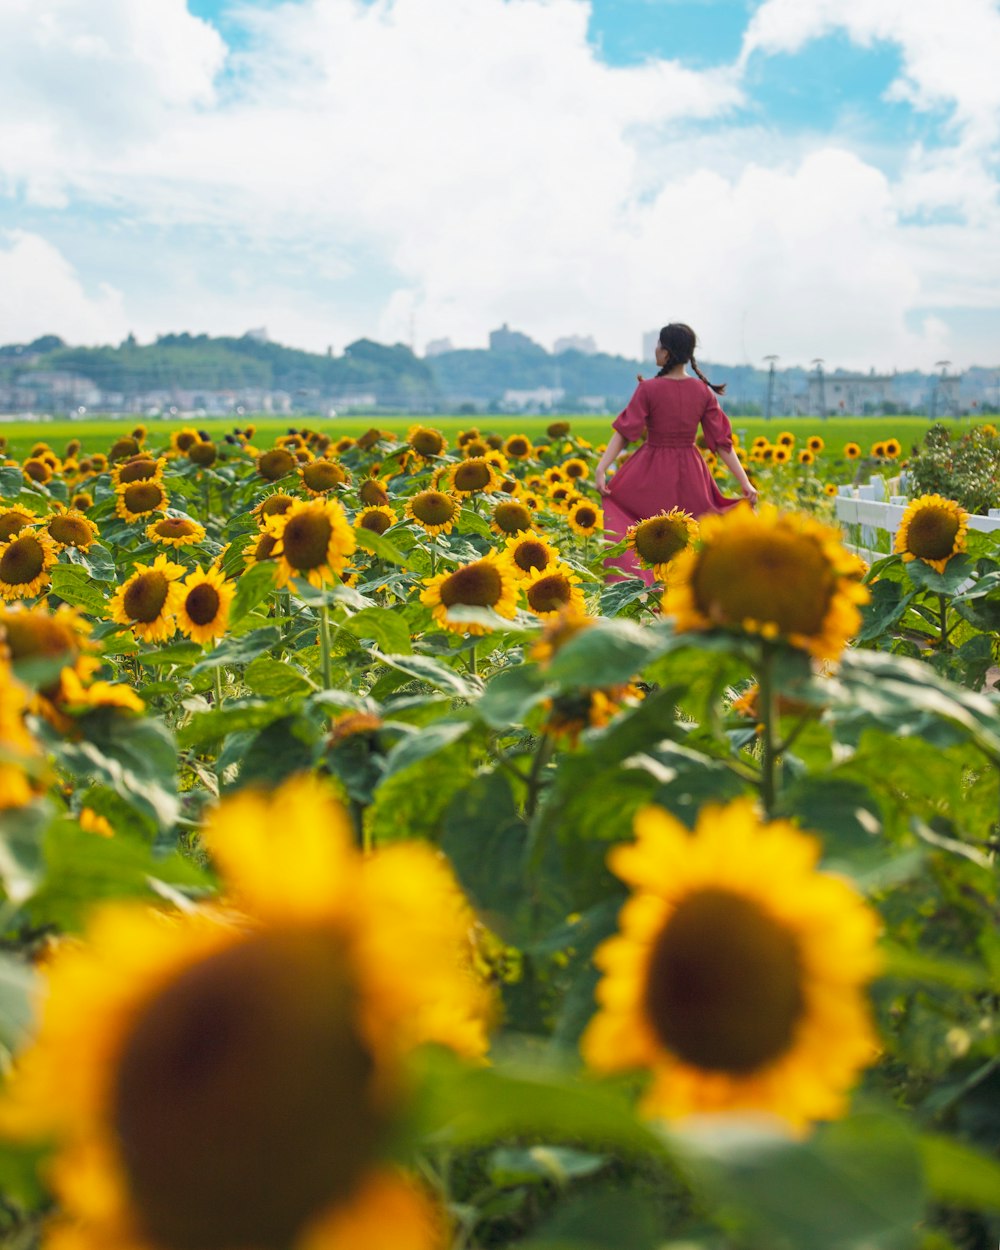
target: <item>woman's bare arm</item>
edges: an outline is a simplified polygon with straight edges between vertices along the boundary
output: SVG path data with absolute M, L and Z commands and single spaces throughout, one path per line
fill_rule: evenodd
M 606 448 L 599 461 L 595 471 L 595 485 L 600 495 L 606 495 L 608 491 L 606 480 L 606 474 L 609 467 L 626 448 L 627 443 L 618 431 L 614 431 Z
M 719 457 L 736 479 L 740 486 L 744 497 L 753 506 L 756 502 L 758 494 L 756 489 L 750 482 L 745 470 L 733 448 L 724 450 L 720 448 L 717 453 Z

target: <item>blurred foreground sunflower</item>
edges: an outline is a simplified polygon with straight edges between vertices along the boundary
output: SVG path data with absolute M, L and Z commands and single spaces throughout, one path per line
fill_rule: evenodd
M 407 1058 L 422 1043 L 441 1044 L 469 1058 L 483 1054 L 488 999 L 473 972 L 472 917 L 444 862 L 428 848 L 398 845 L 364 860 L 352 848 L 349 818 L 313 780 L 287 782 L 271 798 L 245 791 L 216 810 L 203 838 L 228 883 L 234 912 L 198 910 L 169 916 L 136 906 L 112 905 L 95 914 L 84 940 L 64 943 L 50 962 L 38 1039 L 20 1059 L 2 1116 L 8 1132 L 53 1143 L 57 1154 L 50 1175 L 61 1209 L 50 1230 L 48 1246 L 93 1250 L 432 1250 L 446 1241 L 444 1220 L 422 1191 L 392 1161 L 407 1133 L 410 1104 Z
M 721 628 L 782 640 L 821 659 L 836 659 L 860 625 L 858 605 L 868 601 L 868 590 L 856 581 L 856 562 L 842 545 L 838 532 L 799 513 L 781 513 L 772 505 L 762 505 L 756 512 L 742 502 L 725 514 L 702 517 L 700 547 L 681 552 L 671 567 L 671 582 L 662 601 L 665 614 L 674 617 L 677 632 Z
M 935 494 L 927 494 L 914 499 L 906 508 L 895 537 L 894 552 L 901 554 L 905 562 L 920 559 L 938 571 L 943 573 L 949 560 L 966 548 L 969 514 L 956 502 Z
M 634 891 L 621 912 L 619 933 L 600 947 L 594 959 L 604 976 L 596 991 L 600 1007 L 582 1040 L 586 1062 L 604 1072 L 645 1068 L 653 1074 L 644 1109 L 653 1116 L 675 1117 L 714 1112 L 759 1113 L 779 1117 L 796 1130 L 844 1114 L 847 1095 L 859 1072 L 876 1058 L 877 1048 L 864 987 L 878 970 L 878 918 L 848 882 L 817 870 L 821 845 L 786 822 L 761 823 L 749 799 L 702 810 L 693 835 L 666 811 L 648 806 L 636 816 L 637 842 L 611 851 L 609 865 Z
M 32 775 L 41 763 L 41 750 L 28 730 L 24 718 L 29 702 L 28 691 L 14 678 L 9 661 L 0 657 L 0 810 L 23 806 L 31 801 L 38 789 Z
M 505 563 L 490 555 L 425 580 L 425 587 L 420 596 L 422 603 L 431 608 L 434 620 L 442 627 L 454 633 L 480 636 L 490 632 L 488 627 L 477 623 L 451 620 L 448 610 L 456 606 L 489 608 L 510 620 L 515 616 L 518 598 L 518 583 L 511 570 Z

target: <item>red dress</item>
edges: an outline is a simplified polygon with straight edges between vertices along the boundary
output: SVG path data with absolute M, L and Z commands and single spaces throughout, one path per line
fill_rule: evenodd
M 714 452 L 732 449 L 732 427 L 713 390 L 696 377 L 657 377 L 640 382 L 627 406 L 613 423 L 613 428 L 629 443 L 646 433 L 646 439 L 609 480 L 609 493 L 604 499 L 605 531 L 610 542 L 620 541 L 632 524 L 677 506 L 696 517 L 725 511 L 741 502 L 722 495 L 694 441 L 700 423 L 706 446 Z M 606 560 L 623 574 L 653 582 L 653 572 L 641 569 L 632 552 Z M 621 579 L 613 573 L 609 580 Z

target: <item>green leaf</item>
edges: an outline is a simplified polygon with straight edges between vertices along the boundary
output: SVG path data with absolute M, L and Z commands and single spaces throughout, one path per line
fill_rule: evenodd
M 871 601 L 862 608 L 862 626 L 858 636 L 858 642 L 863 644 L 880 637 L 894 626 L 904 614 L 908 605 L 918 592 L 914 590 L 904 594 L 903 588 L 900 583 L 886 579 L 880 579 L 870 586 Z
M 7 897 L 13 904 L 20 904 L 31 896 L 41 879 L 44 869 L 42 850 L 43 835 L 51 817 L 51 811 L 45 802 L 37 801 L 24 807 L 5 809 L 0 827 L 0 877 Z
M 187 666 L 194 663 L 205 652 L 201 644 L 191 641 L 183 641 L 168 646 L 147 650 L 140 655 L 140 663 L 149 667 L 164 667 L 174 665 Z
M 407 557 L 393 542 L 384 535 L 380 535 L 362 526 L 354 526 L 354 532 L 358 546 L 372 554 L 377 558 L 406 568 L 408 563 Z
M 242 636 L 225 638 L 222 643 L 191 669 L 193 675 L 222 666 L 238 667 L 246 664 L 269 651 L 281 642 L 280 631 L 275 627 L 271 626 L 254 630 Z
M 509 779 L 500 771 L 472 778 L 454 797 L 445 816 L 441 846 L 448 857 L 463 888 L 480 914 L 512 917 L 526 901 L 523 867 L 523 857 L 527 842 L 527 825 L 518 810 Z
M 608 1156 L 560 1146 L 537 1145 L 525 1148 L 503 1147 L 494 1151 L 490 1157 L 488 1167 L 491 1182 L 499 1188 L 540 1181 L 548 1181 L 562 1187 L 574 1179 L 592 1176 L 608 1166 Z
M 66 603 L 81 608 L 95 616 L 104 617 L 107 611 L 108 597 L 103 588 L 94 584 L 94 580 L 89 570 L 78 565 L 63 563 L 59 563 L 51 569 L 51 591 Z
M 383 607 L 367 607 L 338 623 L 339 627 L 347 631 L 360 640 L 372 639 L 384 653 L 408 655 L 412 650 L 410 633 L 406 620 L 397 610 Z
M 614 1190 L 578 1195 L 560 1204 L 531 1237 L 517 1243 L 519 1250 L 621 1250 L 624 1246 L 631 1250 L 667 1250 L 668 1246 L 675 1245 L 678 1250 L 698 1250 L 697 1243 L 687 1241 L 666 1243 L 662 1238 L 662 1215 L 653 1207 L 650 1196 L 637 1185 L 632 1192 L 623 1192 L 617 1184 Z
M 0 1043 L 10 1051 L 17 1051 L 29 1040 L 34 1022 L 34 1003 L 37 992 L 37 976 L 30 965 L 8 954 L 0 954 Z
M 600 600 L 600 612 L 602 616 L 612 618 L 621 614 L 625 608 L 634 604 L 645 596 L 654 601 L 658 596 L 642 578 L 628 578 L 620 581 L 609 583 L 602 592 Z
M 442 720 L 417 733 L 400 740 L 387 756 L 386 771 L 387 777 L 405 770 L 450 746 L 470 731 L 472 724 L 466 721 L 446 721 Z
M 313 684 L 290 663 L 264 656 L 260 656 L 248 665 L 244 674 L 244 681 L 251 691 L 269 698 L 283 698 L 306 693 L 313 689 Z
M 625 620 L 601 621 L 573 637 L 559 649 L 546 670 L 548 681 L 563 687 L 605 687 L 629 681 L 651 660 L 665 651 L 671 643 L 668 636 Z
M 197 713 L 178 732 L 179 745 L 186 748 L 201 748 L 219 741 L 232 733 L 261 729 L 288 714 L 287 700 L 232 700 L 223 707 Z
M 275 586 L 275 567 L 273 561 L 267 561 L 252 565 L 238 576 L 236 591 L 230 611 L 230 621 L 234 624 L 242 619 L 267 597 Z
M 995 974 L 985 967 L 963 960 L 924 953 L 906 949 L 895 943 L 887 942 L 882 947 L 883 966 L 882 975 L 899 979 L 945 985 L 953 989 L 965 992 L 991 992 L 1000 987 L 1000 981 Z
M 922 1134 L 918 1140 L 918 1148 L 923 1162 L 925 1181 L 931 1193 L 938 1201 L 970 1210 L 1000 1211 L 1000 1163 L 966 1145 L 946 1136 L 934 1134 Z
M 824 860 L 828 866 L 861 867 L 867 869 L 886 856 L 886 848 L 880 837 L 882 830 L 881 813 L 868 788 L 860 782 L 839 777 L 807 775 L 795 781 L 782 796 L 778 815 L 793 817 L 806 832 L 824 835 Z
M 907 562 L 905 568 L 911 583 L 918 588 L 936 593 L 953 594 L 973 575 L 973 564 L 966 554 L 960 553 L 948 561 L 943 572 L 939 572 L 920 559 Z
M 20 494 L 25 482 L 24 474 L 20 466 L 16 465 L 0 466 L 0 495 L 6 500 L 14 500 Z
M 314 761 L 314 750 L 308 736 L 308 728 L 301 717 L 289 716 L 275 721 L 260 731 L 245 747 L 241 754 L 237 785 L 277 786 L 290 776 L 310 769 Z M 235 787 L 226 786 L 226 794 Z
M 479 693 L 480 687 L 478 681 L 474 684 L 453 668 L 446 664 L 429 656 L 386 654 L 379 657 L 380 661 L 410 678 L 420 681 L 448 694 L 465 699 L 472 699 Z
M 476 713 L 490 726 L 497 729 L 505 729 L 517 724 L 522 724 L 537 705 L 556 692 L 557 687 L 549 681 L 537 664 L 510 665 L 502 669 L 489 679 L 484 693 L 475 706 Z

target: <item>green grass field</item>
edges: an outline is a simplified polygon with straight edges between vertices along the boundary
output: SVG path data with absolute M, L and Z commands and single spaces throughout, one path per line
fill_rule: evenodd
M 404 435 L 413 423 L 432 425 L 451 439 L 461 430 L 475 426 L 485 433 L 510 434 L 523 431 L 536 441 L 544 440 L 546 427 L 559 416 L 411 416 L 407 415 L 324 419 L 301 416 L 284 417 L 202 418 L 195 423 L 178 419 L 147 419 L 150 446 L 164 445 L 172 431 L 190 423 L 220 439 L 237 424 L 243 426 L 252 422 L 256 426 L 255 445 L 268 446 L 276 435 L 293 428 L 321 429 L 337 436 L 356 436 L 374 425 Z M 866 451 L 874 441 L 894 436 L 902 443 L 904 457 L 932 423 L 922 416 L 805 418 L 778 417 L 766 422 L 763 418 L 734 416 L 731 421 L 745 443 L 762 434 L 772 440 L 784 430 L 794 433 L 800 442 L 814 433 L 822 436 L 830 450 L 839 450 L 848 441 L 857 441 Z M 6 436 L 9 455 L 22 459 L 36 442 L 45 441 L 61 456 L 69 439 L 80 439 L 86 452 L 102 451 L 138 423 L 136 417 L 21 422 L 0 417 L 0 435 Z M 568 416 L 574 434 L 596 444 L 608 440 L 611 417 Z M 983 418 L 948 421 L 957 430 L 968 429 Z

